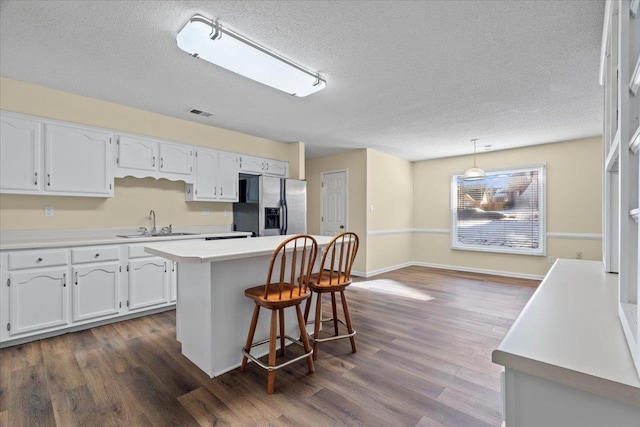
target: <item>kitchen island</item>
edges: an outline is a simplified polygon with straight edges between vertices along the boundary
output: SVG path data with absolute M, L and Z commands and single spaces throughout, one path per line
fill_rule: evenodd
M 214 377 L 240 366 L 242 357 L 241 350 L 245 343 L 255 302 L 244 296 L 244 289 L 265 283 L 272 254 L 279 244 L 289 236 L 271 236 L 257 238 L 211 241 L 185 241 L 165 242 L 145 245 L 145 250 L 149 253 L 169 259 L 178 263 L 178 284 L 176 310 L 176 338 L 182 345 L 182 353 L 209 376 Z M 297 337 L 299 333 L 295 312 L 291 310 L 285 310 L 286 334 Z M 256 341 L 269 335 L 268 316 L 260 318 L 256 332 Z M 318 261 L 323 247 L 329 243 L 332 237 L 324 236 L 312 236 L 317 240 L 319 248 Z M 255 348 L 256 355 L 267 354 L 267 344 Z M 312 332 L 314 327 L 310 326 L 307 331 Z

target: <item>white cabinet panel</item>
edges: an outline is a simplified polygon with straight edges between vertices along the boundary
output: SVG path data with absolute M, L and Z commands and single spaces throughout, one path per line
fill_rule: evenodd
M 115 176 L 119 178 L 129 176 L 140 178 L 152 177 L 158 179 L 162 178 L 174 181 L 184 181 L 190 184 L 193 180 L 193 145 L 174 143 L 132 135 L 118 134 L 117 139 L 117 152 Z
M 128 274 L 129 310 L 133 310 L 168 303 L 169 299 L 168 266 L 168 260 L 158 257 L 129 261 L 128 268 Z
M 67 267 L 58 267 L 9 273 L 10 324 L 9 335 L 12 336 L 28 332 L 50 329 L 66 325 L 68 321 Z
M 71 248 L 71 260 L 73 264 L 108 261 L 114 261 L 119 259 L 119 250 L 117 246 L 96 246 L 92 247 Z
M 73 284 L 72 299 L 73 303 L 72 318 L 74 322 L 119 314 L 119 288 L 120 284 L 119 277 L 119 262 L 108 262 L 106 263 L 98 263 L 79 266 L 74 266 L 72 271 L 74 286 Z
M 193 149 L 190 145 L 166 143 L 160 143 L 160 166 L 159 170 L 162 172 L 182 174 L 187 175 L 191 175 L 192 171 L 192 155 Z
M 11 191 L 29 192 L 38 191 L 42 188 L 42 181 L 41 152 L 42 146 L 41 129 L 42 125 L 39 121 L 25 118 L 17 117 L 3 112 L 0 117 L 0 191 L 4 192 Z
M 239 166 L 240 172 L 252 173 L 259 174 L 263 174 L 263 160 L 262 158 L 245 155 L 241 155 L 243 156 L 239 156 Z
M 195 174 L 194 185 L 186 185 L 186 201 L 238 201 L 238 173 L 237 158 L 235 154 L 203 148 L 196 148 L 195 153 Z
M 61 249 L 56 249 L 54 250 L 48 250 L 26 251 L 16 252 L 8 254 L 8 269 L 11 270 L 31 268 L 36 268 L 58 266 L 66 266 L 68 262 L 68 257 L 67 250 Z
M 111 134 L 79 127 L 45 124 L 45 166 L 46 174 L 45 191 L 49 191 L 61 193 L 71 193 L 87 195 L 101 195 L 108 196 L 113 195 L 111 166 L 112 162 L 112 155 Z
M 238 156 L 239 170 L 240 172 L 245 173 L 283 177 L 288 178 L 288 162 L 245 155 Z
M 219 200 L 237 202 L 238 200 L 238 192 L 239 178 L 237 157 L 234 153 L 220 152 L 219 155 L 219 163 L 218 185 L 220 189 Z
M 264 159 L 264 174 L 269 175 L 281 177 L 288 177 L 288 162 L 281 161 L 269 159 Z
M 158 157 L 158 143 L 155 141 L 131 136 L 119 135 L 117 139 L 118 154 L 117 155 L 117 163 L 119 167 L 139 170 L 144 171 L 155 171 Z

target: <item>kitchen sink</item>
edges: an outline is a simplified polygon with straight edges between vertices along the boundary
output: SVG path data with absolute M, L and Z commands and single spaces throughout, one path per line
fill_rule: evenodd
M 156 232 L 154 233 L 139 233 L 124 235 L 117 235 L 117 237 L 128 238 L 139 238 L 160 237 L 167 237 L 182 236 L 195 235 L 196 233 L 172 232 Z

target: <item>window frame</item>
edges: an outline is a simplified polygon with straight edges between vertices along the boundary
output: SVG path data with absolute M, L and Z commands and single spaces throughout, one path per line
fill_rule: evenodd
M 465 244 L 458 241 L 458 188 L 457 179 L 464 175 L 464 171 L 452 172 L 450 179 L 450 211 L 451 235 L 450 246 L 452 250 L 471 251 L 505 254 L 511 254 L 535 256 L 546 256 L 547 246 L 547 193 L 546 186 L 547 182 L 546 173 L 546 163 L 539 163 L 535 164 L 531 164 L 496 168 L 492 169 L 485 169 L 486 175 L 495 175 L 499 174 L 538 171 L 538 190 L 539 206 L 538 210 L 539 218 L 538 241 L 538 248 L 533 249 L 529 248 L 497 247 L 497 246 Z

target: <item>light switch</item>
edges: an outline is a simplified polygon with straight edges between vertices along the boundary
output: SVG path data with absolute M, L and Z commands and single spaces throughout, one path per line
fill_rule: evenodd
M 374 205 L 372 204 L 370 204 L 370 211 L 373 212 L 374 210 Z
M 44 209 L 44 213 L 45 217 L 50 217 L 54 216 L 54 208 L 49 206 L 45 206 Z
M 210 215 L 210 209 L 208 208 L 202 208 L 201 213 L 202 216 L 206 216 Z

